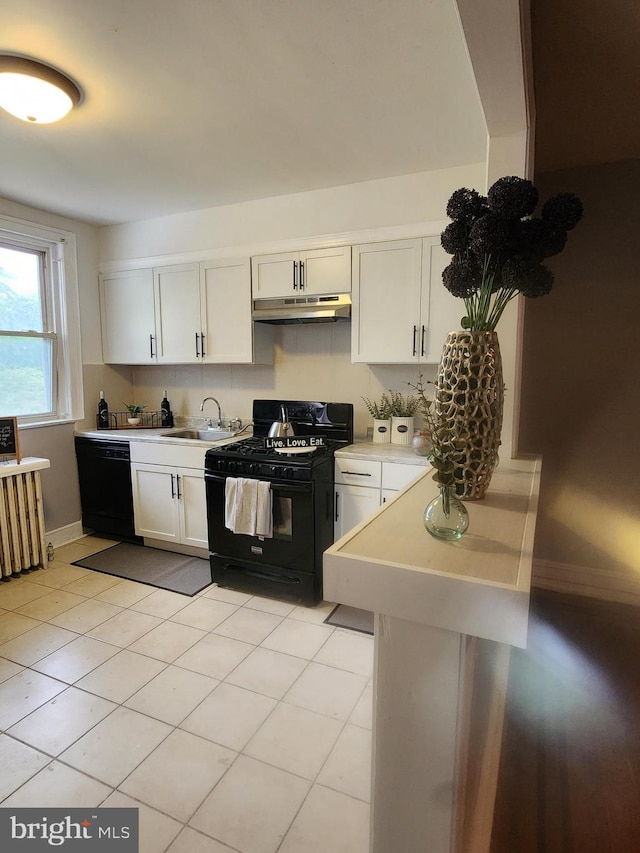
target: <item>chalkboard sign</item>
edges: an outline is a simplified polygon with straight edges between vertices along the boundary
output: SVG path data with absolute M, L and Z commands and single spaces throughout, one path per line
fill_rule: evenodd
M 17 462 L 20 463 L 21 457 L 19 442 L 18 423 L 14 416 L 9 418 L 0 418 L 0 457 L 15 457 Z

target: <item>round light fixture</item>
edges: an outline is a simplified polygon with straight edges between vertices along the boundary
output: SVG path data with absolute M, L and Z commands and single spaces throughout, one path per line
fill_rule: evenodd
M 19 56 L 5 54 L 0 56 L 0 107 L 18 118 L 31 123 L 51 123 L 59 120 L 81 101 L 81 92 L 77 85 L 63 73 L 40 62 Z

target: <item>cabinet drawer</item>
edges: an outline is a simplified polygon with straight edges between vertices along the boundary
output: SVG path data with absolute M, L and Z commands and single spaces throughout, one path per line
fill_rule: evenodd
M 378 461 L 356 459 L 340 458 L 336 457 L 335 462 L 335 483 L 364 486 L 374 488 L 379 488 L 381 483 L 381 473 L 382 463 Z
M 205 456 L 208 445 L 204 447 L 192 446 L 180 446 L 168 444 L 154 444 L 150 442 L 139 441 L 130 441 L 131 462 L 136 462 L 196 469 L 205 469 Z
M 423 473 L 426 467 L 430 467 L 428 464 L 424 466 L 420 465 L 384 462 L 382 464 L 382 489 L 388 489 L 399 490 L 403 488 Z

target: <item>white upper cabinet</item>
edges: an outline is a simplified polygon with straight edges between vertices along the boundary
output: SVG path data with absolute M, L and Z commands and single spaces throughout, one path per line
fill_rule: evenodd
M 157 359 L 159 363 L 190 363 L 200 359 L 200 336 L 201 332 L 199 266 L 193 263 L 154 268 L 155 313 L 157 336 Z
M 152 268 L 131 270 L 101 275 L 99 282 L 103 356 L 105 363 L 140 364 L 156 363 L 157 345 L 154 306 L 154 282 Z
M 439 236 L 361 245 L 353 248 L 352 361 L 370 363 L 438 363 L 446 334 L 451 330 L 459 328 L 464 309 L 463 303 L 449 294 L 442 284 L 442 271 L 448 262 L 447 256 L 439 245 Z
M 140 364 L 149 363 L 273 363 L 273 329 L 262 325 L 254 327 L 251 315 L 251 275 L 249 258 L 178 264 L 139 270 L 118 272 L 100 277 L 100 294 L 104 360 L 108 363 Z
M 351 246 L 345 246 L 305 251 L 257 256 L 251 258 L 252 280 L 252 294 L 254 299 L 289 297 L 299 295 L 315 295 L 349 293 L 351 289 Z
M 442 274 L 452 257 L 443 250 L 439 238 L 424 238 L 423 244 L 421 319 L 420 361 L 424 363 L 439 363 L 444 343 L 449 332 L 460 330 L 462 318 L 465 314 L 464 300 L 451 295 L 442 282 Z
M 217 363 L 273 363 L 273 327 L 253 323 L 251 316 L 251 272 L 249 258 L 234 260 L 220 260 L 200 263 L 200 313 L 202 320 L 201 343 L 201 357 L 204 362 Z

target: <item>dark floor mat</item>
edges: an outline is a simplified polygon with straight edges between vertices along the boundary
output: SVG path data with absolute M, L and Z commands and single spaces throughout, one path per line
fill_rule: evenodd
M 126 543 L 120 543 L 114 546 L 75 561 L 72 565 L 78 566 L 187 595 L 192 596 L 212 583 L 210 565 L 208 560 L 149 547 Z
M 338 604 L 325 620 L 325 624 L 329 624 L 338 627 L 346 628 L 373 635 L 374 631 L 374 615 L 370 612 L 346 605 Z

